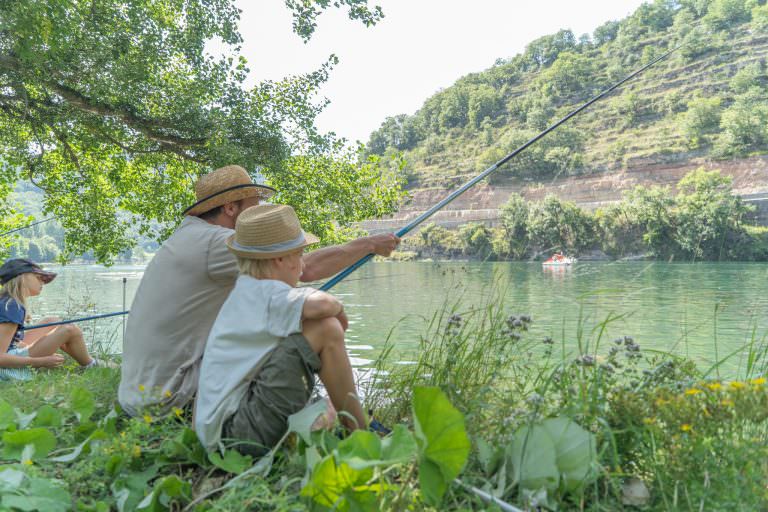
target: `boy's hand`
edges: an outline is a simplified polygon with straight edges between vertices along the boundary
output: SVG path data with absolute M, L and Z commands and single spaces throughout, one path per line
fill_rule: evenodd
M 341 324 L 342 327 L 345 332 L 348 328 L 349 322 L 347 317 L 344 311 L 343 310 L 334 318 L 337 318 Z

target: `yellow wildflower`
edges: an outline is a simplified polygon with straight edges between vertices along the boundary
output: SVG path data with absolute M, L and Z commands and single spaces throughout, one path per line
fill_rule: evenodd
M 126 436 L 126 432 L 124 431 L 122 431 L 120 435 L 122 439 L 123 437 L 123 440 Z
M 686 395 L 695 395 L 701 393 L 702 391 L 696 388 L 690 388 L 692 389 L 687 389 L 685 392 Z
M 670 402 L 661 397 L 656 399 L 655 404 L 660 407 L 661 406 L 665 405 Z
M 152 418 L 151 415 L 147 414 L 146 413 L 143 417 L 144 421 L 149 424 L 150 423 L 152 422 Z
M 177 417 L 181 418 L 183 414 L 183 410 L 181 408 L 175 407 L 173 408 L 173 412 L 176 416 Z
M 132 456 L 135 458 L 136 458 L 140 457 L 141 453 L 141 449 L 140 446 L 136 445 L 133 448 L 132 452 Z
M 164 393 L 164 395 L 166 398 L 170 398 L 172 395 L 172 393 L 168 390 L 167 389 Z
M 141 392 L 144 392 L 145 390 L 145 386 L 143 384 L 139 384 L 138 386 L 138 390 Z
M 684 432 L 688 432 L 692 430 L 692 426 L 691 425 L 686 423 L 681 425 L 680 430 Z
M 730 387 L 736 390 L 743 389 L 745 386 L 746 385 L 742 382 L 738 381 L 733 381 L 729 383 Z
M 651 417 L 649 418 L 645 418 L 643 419 L 643 423 L 647 425 L 650 425 L 655 423 L 656 419 L 655 417 Z
M 724 399 L 721 401 L 721 405 L 728 407 L 732 407 L 734 404 L 734 402 L 732 400 L 728 399 Z
M 766 379 L 764 377 L 760 377 L 760 378 L 753 379 L 749 382 L 752 384 L 756 386 L 761 386 L 765 384 L 766 383 Z
M 22 464 L 27 465 L 33 465 L 33 463 L 31 459 L 26 459 L 22 461 Z
M 707 384 L 707 387 L 712 391 L 717 391 L 721 389 L 722 387 L 722 385 L 720 383 L 716 382 L 715 383 L 711 383 Z

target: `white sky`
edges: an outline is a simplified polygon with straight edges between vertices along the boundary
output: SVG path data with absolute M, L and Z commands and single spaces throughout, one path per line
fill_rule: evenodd
M 344 10 L 330 9 L 319 17 L 317 30 L 307 45 L 291 31 L 291 15 L 281 0 L 238 0 L 237 4 L 242 10 L 240 30 L 244 40 L 243 54 L 248 60 L 253 82 L 267 79 L 278 80 L 287 76 L 315 70 L 334 52 L 340 59 L 320 93 L 331 101 L 317 121 L 318 129 L 332 131 L 351 140 L 367 141 L 370 133 L 381 125 L 386 117 L 404 113 L 413 114 L 430 95 L 450 85 L 463 75 L 487 69 L 498 57 L 507 58 L 522 52 L 529 41 L 567 27 L 577 36 L 591 32 L 606 21 L 621 19 L 635 10 L 643 0 L 541 0 L 531 1 L 509 0 L 369 0 L 371 5 L 381 5 L 386 17 L 376 26 L 367 28 L 357 21 L 349 21 Z

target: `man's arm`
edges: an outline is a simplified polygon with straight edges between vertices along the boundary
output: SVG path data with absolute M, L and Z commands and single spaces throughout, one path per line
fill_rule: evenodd
M 324 248 L 304 255 L 305 267 L 300 281 L 309 282 L 329 278 L 368 254 L 374 254 L 388 257 L 400 242 L 400 238 L 393 234 L 389 233 L 360 238 L 343 245 Z

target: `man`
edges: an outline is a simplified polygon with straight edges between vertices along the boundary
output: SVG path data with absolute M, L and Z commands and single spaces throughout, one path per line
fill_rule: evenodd
M 238 271 L 236 259 L 227 249 L 226 240 L 233 234 L 236 220 L 242 211 L 269 197 L 276 191 L 270 187 L 253 183 L 244 168 L 232 165 L 217 170 L 200 178 L 195 187 L 197 202 L 184 212 L 186 217 L 174 233 L 168 238 L 147 267 L 134 299 L 126 327 L 123 350 L 122 375 L 117 397 L 124 410 L 132 415 L 142 414 L 145 408 L 151 414 L 163 414 L 175 407 L 182 408 L 191 402 L 195 395 L 205 343 L 218 312 L 236 282 Z M 388 256 L 399 243 L 400 239 L 391 233 L 357 239 L 344 245 L 325 248 L 309 253 L 304 257 L 305 265 L 301 281 L 314 281 L 332 276 L 367 254 Z

